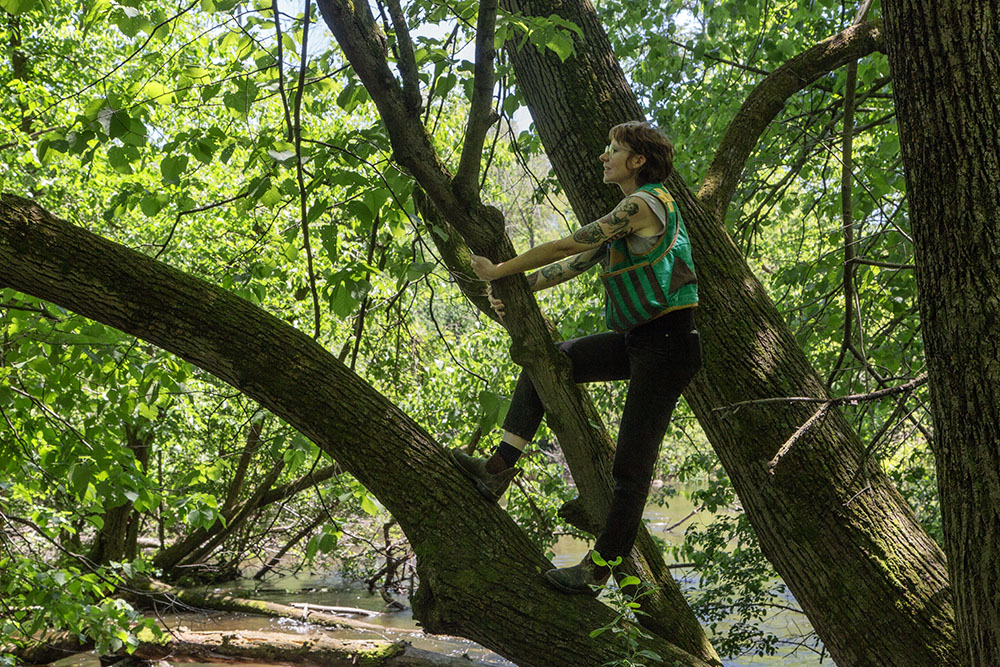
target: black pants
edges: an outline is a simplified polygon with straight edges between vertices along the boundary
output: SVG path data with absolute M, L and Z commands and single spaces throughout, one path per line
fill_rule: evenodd
M 574 380 L 578 383 L 601 381 L 630 380 L 620 426 L 613 469 L 615 489 L 605 526 L 594 548 L 607 560 L 628 555 L 639 527 L 660 446 L 677 400 L 701 365 L 700 339 L 694 323 L 692 308 L 672 312 L 624 333 L 602 333 L 562 342 L 558 346 L 571 358 Z M 527 374 L 521 371 L 503 428 L 528 441 L 532 440 L 544 414 L 543 406 Z

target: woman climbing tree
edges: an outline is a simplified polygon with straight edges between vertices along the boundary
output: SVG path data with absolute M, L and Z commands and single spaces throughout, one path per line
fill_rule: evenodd
M 581 228 L 570 236 L 537 246 L 499 265 L 481 256 L 473 256 L 473 268 L 481 280 L 491 281 L 537 268 L 526 278 L 535 292 L 576 277 L 600 262 L 603 266 L 606 323 L 613 330 L 563 342 L 558 347 L 570 357 L 575 382 L 629 380 L 628 390 L 621 420 L 613 469 L 615 488 L 608 514 L 594 549 L 608 563 L 628 553 L 636 537 L 661 442 L 679 396 L 701 365 L 700 341 L 692 313 L 697 304 L 697 284 L 688 236 L 676 205 L 662 182 L 671 174 L 674 149 L 669 139 L 645 122 L 630 122 L 614 126 L 609 133 L 610 144 L 601 156 L 604 182 L 617 184 L 625 197 L 611 213 Z M 457 464 L 486 499 L 497 502 L 519 471 L 514 465 L 540 424 L 545 411 L 528 375 L 521 371 L 505 421 L 502 441 L 490 459 L 473 458 L 457 450 L 452 453 Z M 610 575 L 607 567 L 596 563 L 589 553 L 577 566 L 550 570 L 544 575 L 550 584 L 564 592 L 594 594 Z M 492 306 L 502 318 L 504 305 L 489 292 Z

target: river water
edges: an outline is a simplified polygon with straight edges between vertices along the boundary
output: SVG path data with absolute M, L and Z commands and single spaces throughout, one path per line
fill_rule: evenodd
M 463 655 L 493 665 L 513 665 L 506 660 L 468 640 L 421 634 L 404 598 L 399 598 L 408 609 L 359 619 L 384 627 L 381 633 L 320 628 L 292 619 L 278 619 L 231 613 L 191 613 L 162 615 L 161 620 L 171 627 L 185 627 L 190 630 L 291 632 L 307 636 L 314 634 L 345 639 L 375 638 L 380 637 L 391 640 L 404 639 L 418 648 L 453 655 Z M 241 580 L 212 590 L 234 594 L 244 597 L 291 605 L 303 604 L 358 608 L 380 613 L 386 605 L 380 595 L 371 595 L 363 584 L 345 581 L 337 574 L 312 573 L 261 582 Z M 644 516 L 651 532 L 671 545 L 681 544 L 686 528 L 693 523 L 712 521 L 710 513 L 698 511 L 682 493 L 670 498 L 669 506 L 649 505 Z M 725 667 L 829 667 L 834 664 L 828 656 L 824 661 L 811 649 L 780 648 L 775 656 L 737 656 L 724 661 Z M 781 638 L 790 640 L 809 634 L 811 627 L 804 614 L 780 610 L 766 618 L 765 629 Z M 576 564 L 588 550 L 589 543 L 566 537 L 555 544 L 553 563 L 559 567 Z M 82 654 L 57 663 L 58 667 L 100 667 L 93 654 Z M 675 569 L 675 574 L 684 590 L 697 586 L 697 582 L 685 569 Z M 795 606 L 792 599 L 775 600 L 782 605 Z M 185 663 L 183 667 L 219 667 L 192 663 Z M 677 525 L 684 517 L 690 517 L 681 525 Z M 259 667 L 242 663 L 241 667 Z
M 380 595 L 371 595 L 363 584 L 346 582 L 337 575 L 316 573 L 261 582 L 243 580 L 213 590 L 290 605 L 303 604 L 344 607 L 381 611 L 385 605 Z M 169 625 L 186 627 L 191 630 L 292 632 L 307 635 L 317 633 L 346 639 L 373 638 L 373 633 L 317 629 L 302 622 L 289 619 L 274 619 L 227 613 L 189 614 L 162 617 Z M 419 648 L 454 655 L 468 654 L 471 658 L 495 665 L 512 664 L 478 645 L 460 638 L 413 634 L 418 628 L 408 608 L 404 611 L 383 614 L 362 620 L 385 627 L 383 636 L 389 640 L 404 639 Z M 669 506 L 650 505 L 644 516 L 651 532 L 672 545 L 681 544 L 685 530 L 692 523 L 711 521 L 711 514 L 699 512 L 682 494 L 670 498 Z M 773 656 L 739 656 L 725 660 L 726 667 L 807 667 L 834 665 L 828 656 L 824 661 L 812 650 L 803 647 L 795 651 L 785 646 Z M 803 614 L 779 609 L 766 619 L 765 628 L 780 638 L 791 640 L 809 634 L 811 627 Z M 559 540 L 555 546 L 553 563 L 560 567 L 577 563 L 589 549 L 588 543 L 568 537 Z M 698 583 L 682 568 L 674 571 L 683 588 L 692 588 Z M 781 604 L 795 606 L 791 598 L 775 601 Z M 675 525 L 693 512 L 691 517 L 681 525 Z M 83 665 L 59 667 L 89 667 Z M 399 602 L 408 604 L 404 597 Z M 185 667 L 198 667 L 189 663 Z

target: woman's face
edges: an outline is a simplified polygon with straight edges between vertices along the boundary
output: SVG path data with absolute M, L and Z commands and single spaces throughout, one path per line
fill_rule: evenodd
M 638 156 L 627 147 L 612 139 L 605 151 L 600 157 L 603 164 L 603 182 L 608 183 L 620 184 L 633 182 L 641 164 L 636 165 Z

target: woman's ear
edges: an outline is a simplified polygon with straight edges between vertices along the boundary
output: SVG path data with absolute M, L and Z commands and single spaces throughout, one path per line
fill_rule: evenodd
M 629 168 L 635 170 L 641 169 L 641 167 L 645 164 L 646 160 L 646 156 L 639 154 L 634 154 L 630 156 L 628 163 Z

